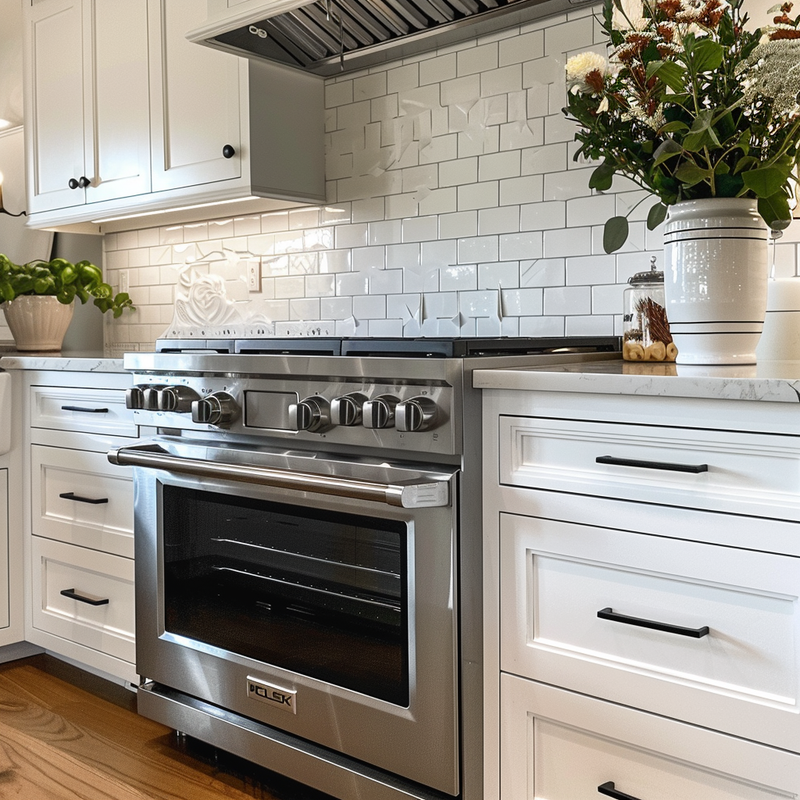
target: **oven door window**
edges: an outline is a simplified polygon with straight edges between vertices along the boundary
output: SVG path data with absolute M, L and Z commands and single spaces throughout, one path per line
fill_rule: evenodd
M 314 509 L 163 485 L 164 585 L 165 631 L 405 707 L 409 702 L 408 653 L 407 524 L 400 521 Z

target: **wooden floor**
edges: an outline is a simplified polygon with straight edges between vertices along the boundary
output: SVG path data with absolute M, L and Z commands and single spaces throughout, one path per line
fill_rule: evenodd
M 24 800 L 233 800 L 328 800 L 327 796 L 237 758 L 224 753 L 142 717 L 135 713 L 135 695 L 127 689 L 83 672 L 49 656 L 42 655 L 0 665 L 0 797 Z

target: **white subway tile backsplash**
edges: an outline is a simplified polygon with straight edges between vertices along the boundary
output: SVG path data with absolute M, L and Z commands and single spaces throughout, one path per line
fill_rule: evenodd
M 494 42 L 477 46 L 457 52 L 457 73 L 459 77 L 496 69 L 498 66 L 498 53 L 499 55 L 498 43 Z
M 543 243 L 542 234 L 538 232 L 521 232 L 516 234 L 501 235 L 499 239 L 499 256 L 502 261 L 515 260 L 528 260 L 542 258 Z
M 597 164 L 573 160 L 575 126 L 560 113 L 565 100 L 564 65 L 568 56 L 585 49 L 603 52 L 594 6 L 546 17 L 398 61 L 325 80 L 326 179 L 329 205 L 306 206 L 105 235 L 104 268 L 116 287 L 124 269 L 138 310 L 121 320 L 105 321 L 107 351 L 147 350 L 172 320 L 180 268 L 222 250 L 261 256 L 262 290 L 248 299 L 261 320 L 260 335 L 356 335 L 361 336 L 476 335 L 541 336 L 620 333 L 622 292 L 630 275 L 648 267 L 651 253 L 662 258 L 663 226 L 649 233 L 644 222 L 652 201 L 628 179 L 615 179 L 612 191 L 592 195 L 587 182 Z M 631 236 L 622 251 L 608 256 L 602 249 L 603 224 L 614 213 L 629 215 Z M 796 236 L 788 230 L 777 251 L 777 271 L 784 276 L 797 271 L 800 224 Z
M 544 53 L 544 33 L 541 29 L 528 33 L 510 37 L 499 43 L 499 62 L 500 66 L 525 62 L 542 57 Z
M 489 181 L 507 178 L 517 178 L 520 174 L 521 164 L 520 153 L 517 149 L 512 151 L 483 155 L 478 158 L 478 172 L 480 181 Z
M 459 211 L 463 211 L 495 207 L 498 205 L 499 195 L 499 181 L 487 181 L 472 184 L 462 185 L 457 188 L 458 207 Z
M 494 263 L 482 263 L 478 264 L 478 289 L 514 289 L 519 287 L 519 266 L 518 262 L 496 262 Z
M 515 233 L 520 231 L 520 207 L 513 205 L 478 210 L 478 231 L 481 236 L 504 233 Z
M 483 237 L 466 238 L 459 240 L 457 246 L 457 256 L 459 264 L 487 261 L 497 261 L 499 245 L 497 236 L 481 236 Z

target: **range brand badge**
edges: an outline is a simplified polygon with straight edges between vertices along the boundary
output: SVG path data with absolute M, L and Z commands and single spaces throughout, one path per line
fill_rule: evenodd
M 281 687 L 250 676 L 247 677 L 247 693 L 248 697 L 255 699 L 277 709 L 285 711 L 289 713 L 296 714 L 296 690 Z

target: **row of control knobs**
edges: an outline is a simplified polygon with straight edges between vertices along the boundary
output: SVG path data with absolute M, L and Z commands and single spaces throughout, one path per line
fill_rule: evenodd
M 430 430 L 439 424 L 439 410 L 432 398 L 420 396 L 401 401 L 393 395 L 386 394 L 370 399 L 365 395 L 355 392 L 328 401 L 319 395 L 307 397 L 288 406 L 289 424 L 297 431 L 322 432 L 337 426 L 351 427 L 358 426 L 375 429 L 395 428 L 402 432 L 416 432 Z M 224 427 L 237 420 L 242 411 L 235 399 L 226 392 L 215 392 L 202 397 L 188 386 L 136 386 L 126 390 L 126 406 L 130 409 L 190 413 L 193 422 Z

